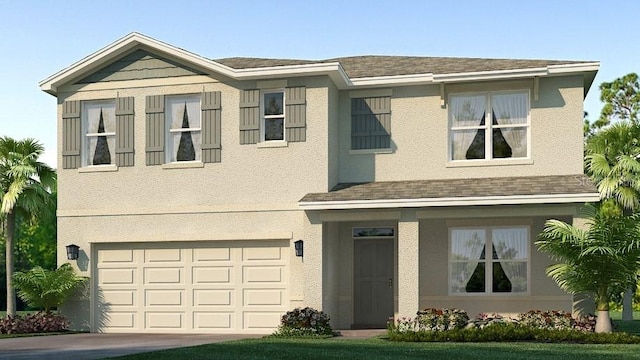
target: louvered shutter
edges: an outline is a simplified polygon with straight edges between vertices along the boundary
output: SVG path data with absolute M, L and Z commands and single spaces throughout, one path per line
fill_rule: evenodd
M 62 155 L 63 161 L 63 169 L 72 169 L 79 168 L 81 163 L 81 133 L 82 129 L 81 118 L 81 105 L 80 101 L 65 101 L 63 104 L 62 123 L 63 145 Z
M 159 165 L 163 163 L 165 157 L 164 153 L 165 137 L 165 120 L 164 107 L 165 109 L 164 95 L 146 96 L 146 105 L 145 109 L 146 115 L 146 165 Z
M 201 108 L 202 114 L 202 161 L 205 163 L 210 163 L 221 162 L 221 92 L 217 91 L 218 92 L 207 92 L 202 94 Z
M 286 117 L 285 121 L 286 135 L 285 140 L 292 142 L 302 142 L 306 141 L 306 87 L 292 87 L 285 89 L 286 99 L 285 97 L 286 111 Z
M 256 144 L 260 139 L 260 115 L 259 111 L 260 101 L 260 90 L 241 90 L 240 97 L 240 122 L 239 126 L 240 134 L 240 144 Z
M 391 123 L 391 111 L 390 107 L 391 101 L 391 97 L 386 96 L 382 97 L 353 98 L 351 102 L 351 119 L 352 123 L 351 128 L 351 149 L 355 150 L 368 149 L 386 149 L 390 148 Z
M 116 155 L 116 166 L 134 166 L 134 97 L 125 97 L 116 99 L 116 147 L 115 151 Z

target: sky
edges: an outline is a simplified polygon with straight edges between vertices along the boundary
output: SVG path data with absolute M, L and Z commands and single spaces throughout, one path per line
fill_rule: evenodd
M 164 1 L 128 0 L 90 1 L 0 0 L 0 100 L 6 109 L 0 113 L 0 135 L 19 139 L 33 137 L 46 147 L 42 160 L 56 168 L 56 99 L 38 88 L 40 81 L 132 32 L 138 32 L 211 59 L 238 56 L 276 58 L 321 59 L 359 55 L 403 55 L 600 61 L 600 70 L 585 101 L 585 109 L 592 121 L 597 119 L 602 107 L 598 85 L 640 70 L 640 39 L 637 34 L 640 17 L 640 0 L 549 0 L 523 1 L 519 0 L 393 1 L 365 0 L 282 1 L 274 0 Z

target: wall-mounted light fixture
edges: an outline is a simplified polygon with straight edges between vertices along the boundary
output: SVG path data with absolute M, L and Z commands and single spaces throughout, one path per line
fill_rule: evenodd
M 294 242 L 295 252 L 296 256 L 299 257 L 303 257 L 303 240 L 298 240 Z
M 77 260 L 79 256 L 79 246 L 78 246 L 74 244 L 71 244 L 66 246 L 67 258 L 69 260 Z

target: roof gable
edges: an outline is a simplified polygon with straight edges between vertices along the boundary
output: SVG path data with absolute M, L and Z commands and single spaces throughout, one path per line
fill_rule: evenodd
M 137 49 L 131 53 L 115 60 L 111 63 L 76 82 L 76 84 L 130 80 L 161 78 L 181 76 L 187 76 L 200 75 L 205 74 L 201 71 L 195 70 L 179 63 L 141 49 Z

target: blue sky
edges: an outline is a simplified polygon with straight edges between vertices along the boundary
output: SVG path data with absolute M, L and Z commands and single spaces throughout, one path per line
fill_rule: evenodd
M 640 72 L 640 43 L 638 39 L 639 1 L 607 0 L 469 1 L 402 1 L 355 0 L 293 1 L 131 1 L 111 0 L 107 2 L 66 0 L 60 1 L 0 0 L 0 98 L 6 109 L 0 113 L 0 135 L 17 138 L 34 137 L 45 145 L 44 161 L 56 166 L 56 98 L 41 91 L 38 86 L 39 81 L 131 32 L 135 31 L 210 58 L 241 56 L 316 59 L 367 54 L 587 60 L 600 61 L 602 66 L 584 105 L 593 121 L 598 117 L 601 107 L 598 85 L 631 72 Z

